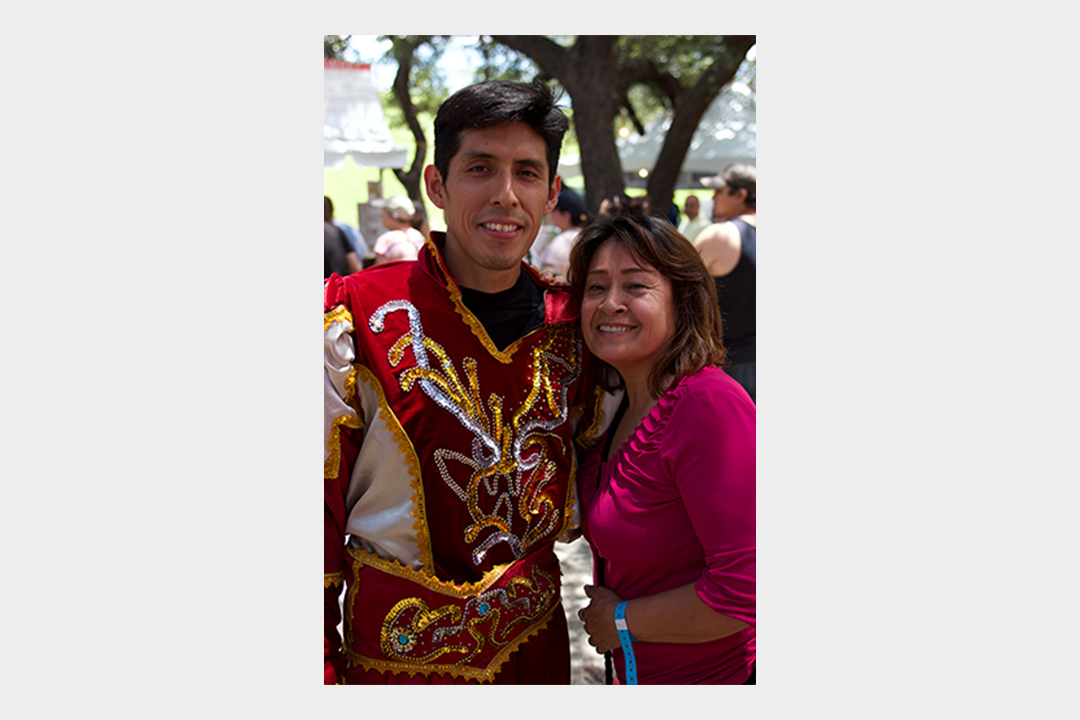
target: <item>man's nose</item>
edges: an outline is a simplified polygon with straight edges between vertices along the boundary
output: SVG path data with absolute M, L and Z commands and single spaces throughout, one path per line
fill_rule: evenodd
M 496 176 L 496 186 L 492 198 L 492 204 L 504 207 L 516 207 L 519 203 L 514 186 L 514 180 L 512 172 L 511 171 L 501 172 Z

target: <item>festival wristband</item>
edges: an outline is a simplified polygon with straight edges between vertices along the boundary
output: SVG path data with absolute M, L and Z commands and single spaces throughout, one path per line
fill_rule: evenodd
M 628 601 L 622 601 L 617 606 L 614 614 L 616 627 L 624 655 L 627 685 L 637 685 L 637 672 L 635 656 L 632 646 L 632 642 L 637 639 L 630 634 L 625 617 L 625 610 Z

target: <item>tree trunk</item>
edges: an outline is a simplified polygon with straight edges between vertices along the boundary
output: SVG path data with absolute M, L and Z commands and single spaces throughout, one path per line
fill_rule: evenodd
M 733 79 L 746 54 L 756 41 L 756 36 L 735 36 L 725 39 L 725 44 L 730 50 L 730 54 L 715 59 L 712 66 L 706 70 L 698 81 L 682 98 L 676 108 L 675 114 L 648 182 L 647 189 L 651 202 L 654 215 L 666 217 L 673 200 L 675 187 L 684 161 L 694 135 L 704 114 L 723 88 Z
M 416 144 L 413 160 L 409 170 L 393 169 L 395 176 L 405 188 L 409 198 L 423 208 L 422 175 L 427 148 L 426 137 L 418 120 L 416 108 L 412 102 L 409 90 L 414 46 L 400 47 L 396 39 L 394 51 L 398 61 L 398 69 L 393 86 L 393 92 L 402 110 L 406 123 L 413 135 Z
M 573 48 L 576 58 L 565 84 L 573 100 L 574 123 L 581 156 L 581 167 L 585 182 L 585 199 L 590 213 L 595 216 L 603 199 L 624 192 L 624 180 L 615 140 L 614 123 L 619 104 L 619 97 L 617 89 L 618 59 L 615 51 L 617 36 L 581 36 Z
M 572 48 L 565 48 L 541 36 L 511 36 L 491 35 L 492 39 L 530 57 L 544 73 L 559 80 L 571 98 L 574 125 L 581 154 L 581 167 L 585 182 L 585 203 L 590 212 L 595 215 L 603 198 L 623 192 L 624 184 L 614 136 L 614 121 L 618 107 L 618 60 L 616 52 L 617 36 L 580 36 Z

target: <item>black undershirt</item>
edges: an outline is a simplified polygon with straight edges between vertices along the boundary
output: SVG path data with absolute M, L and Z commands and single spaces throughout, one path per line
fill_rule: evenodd
M 513 288 L 495 293 L 488 293 L 461 287 L 463 303 L 478 319 L 497 348 L 501 351 L 517 340 L 542 326 L 545 319 L 545 290 L 535 282 L 527 272 L 522 270 Z

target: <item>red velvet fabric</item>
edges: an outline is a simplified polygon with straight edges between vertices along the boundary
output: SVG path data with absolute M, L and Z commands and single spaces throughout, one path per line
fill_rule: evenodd
M 423 502 L 413 513 L 422 521 L 419 535 L 422 570 L 443 582 L 475 584 L 494 568 L 543 548 L 554 559 L 551 546 L 568 521 L 571 478 L 575 466 L 572 419 L 587 415 L 591 390 L 578 323 L 578 299 L 571 287 L 547 285 L 546 301 L 547 325 L 500 352 L 492 344 L 475 318 L 460 304 L 458 288 L 429 243 L 415 262 L 380 265 L 346 277 L 331 276 L 326 283 L 325 311 L 344 305 L 353 318 L 357 362 L 375 377 L 420 466 Z M 556 682 L 569 675 L 569 648 L 560 608 L 546 628 L 519 647 L 503 667 L 496 682 Z M 367 657 L 380 642 L 394 603 L 415 598 L 435 604 L 420 585 L 402 586 L 377 580 L 366 567 L 360 580 L 353 650 Z M 341 460 L 337 479 L 326 479 L 325 573 L 340 572 L 346 567 L 344 551 L 348 514 L 345 499 L 351 469 L 365 432 L 341 426 Z M 336 627 L 340 619 L 336 593 L 329 589 L 324 609 L 328 660 L 350 683 L 375 679 L 387 673 L 370 674 L 356 667 L 347 670 Z M 398 671 L 387 676 L 388 681 L 417 682 L 421 676 Z M 520 666 L 521 657 L 534 659 Z

